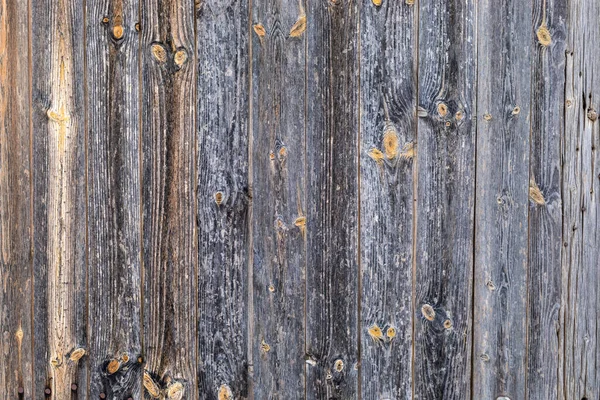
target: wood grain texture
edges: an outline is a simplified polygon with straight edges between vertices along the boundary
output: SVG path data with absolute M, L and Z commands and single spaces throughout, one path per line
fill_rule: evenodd
M 28 50 L 29 13 L 27 3 L 2 0 L 0 4 L 0 325 L 2 360 L 0 364 L 0 400 L 32 398 L 32 364 L 32 309 L 30 305 L 32 300 L 32 245 L 31 228 L 32 222 L 31 199 L 29 90 L 30 90 Z
M 151 381 L 168 397 L 181 395 L 180 399 L 198 399 L 197 386 L 197 258 L 195 222 L 195 124 L 195 108 L 194 99 L 196 87 L 195 72 L 194 3 L 178 0 L 168 1 L 144 0 L 141 5 L 142 48 L 142 122 L 143 170 L 142 191 L 144 257 L 144 321 L 143 332 L 146 367 L 144 398 L 156 398 Z
M 141 249 L 140 124 L 139 33 L 135 27 L 139 17 L 137 1 L 126 2 L 119 0 L 86 0 L 86 62 L 88 137 L 87 143 L 88 215 L 89 301 L 90 350 L 91 366 L 90 398 L 95 399 L 102 393 L 109 399 L 140 398 L 142 378 L 141 337 Z
M 34 184 L 34 221 L 33 225 L 34 247 L 34 327 L 34 392 L 31 398 L 43 398 L 47 389 L 59 400 L 84 395 L 87 384 L 87 358 L 72 357 L 74 351 L 79 348 L 87 350 L 85 219 L 86 212 L 85 187 L 85 120 L 83 72 L 84 66 L 82 11 L 83 1 L 74 0 L 36 1 L 31 3 L 32 39 L 32 104 L 33 154 L 32 164 Z M 83 390 L 72 395 L 71 384 L 80 385 Z
M 306 373 L 307 399 L 346 399 L 358 397 L 360 369 L 359 360 L 359 298 L 358 294 L 359 258 L 358 242 L 359 180 L 358 160 L 359 144 L 359 26 L 358 3 L 353 0 L 342 0 L 333 2 L 308 2 L 307 7 L 307 27 L 305 32 L 307 43 L 307 136 L 306 140 L 307 156 L 307 219 L 306 336 L 307 360 Z
M 252 314 L 249 298 L 249 243 L 251 192 L 249 181 L 249 79 L 250 67 L 248 51 L 249 19 L 249 6 L 247 0 L 231 0 L 224 2 L 210 0 L 197 3 L 196 25 L 197 83 L 196 117 L 197 125 L 198 161 L 197 211 L 199 262 L 199 368 L 199 391 L 204 399 L 246 399 L 250 391 L 248 374 L 250 359 L 248 352 L 249 320 Z
M 589 44 L 600 41 L 600 27 L 596 22 L 600 13 L 600 4 L 593 2 L 571 1 L 569 5 L 569 13 L 566 55 L 565 132 L 562 150 L 563 168 L 562 173 L 563 225 L 563 238 L 562 275 L 563 288 L 562 298 L 563 354 L 564 382 L 561 395 L 565 399 L 592 399 L 600 397 L 600 374 L 597 363 L 600 352 L 599 331 L 597 321 L 600 309 L 598 260 L 600 255 L 598 233 L 600 217 L 600 203 L 598 186 L 600 166 L 597 152 L 600 145 L 597 115 L 600 105 L 600 88 L 598 80 L 600 61 L 596 53 L 590 50 Z
M 254 0 L 252 4 L 252 84 L 253 114 L 251 163 L 252 167 L 253 217 L 252 221 L 253 253 L 253 322 L 252 335 L 249 339 L 253 357 L 253 394 L 255 399 L 267 399 L 303 398 L 305 391 L 305 348 L 304 327 L 306 218 L 305 185 L 305 87 L 306 40 L 304 33 L 306 18 L 303 2 L 283 3 L 277 0 Z
M 474 288 L 475 296 L 474 312 L 473 375 L 473 397 L 484 399 L 506 396 L 512 399 L 526 399 L 527 307 L 527 288 L 529 181 L 530 127 L 532 27 L 532 3 L 512 0 L 492 1 L 486 0 L 478 4 L 478 28 L 477 153 L 475 259 Z
M 417 39 L 416 34 L 416 6 L 402 1 L 383 1 L 380 6 L 364 1 L 360 13 L 360 105 L 360 181 L 361 317 L 360 322 L 361 344 L 361 399 L 412 399 L 413 262 L 414 164 L 416 122 L 415 108 L 417 91 L 416 66 Z
M 476 56 L 476 7 L 474 1 L 457 1 L 425 0 L 420 2 L 419 55 L 419 92 L 417 160 L 418 176 L 416 243 L 415 356 L 415 399 L 462 399 L 470 397 L 471 381 L 471 355 L 473 246 L 475 170 Z
M 558 363 L 561 345 L 560 335 L 561 279 L 562 217 L 560 148 L 564 130 L 564 96 L 567 2 L 563 0 L 539 0 L 534 5 L 533 29 L 542 34 L 544 26 L 550 33 L 550 44 L 544 37 L 533 36 L 531 122 L 530 187 L 539 188 L 543 198 L 542 204 L 531 199 L 529 205 L 529 263 L 528 294 L 528 361 L 527 380 L 528 400 L 559 398 L 559 386 L 562 381 L 562 369 Z

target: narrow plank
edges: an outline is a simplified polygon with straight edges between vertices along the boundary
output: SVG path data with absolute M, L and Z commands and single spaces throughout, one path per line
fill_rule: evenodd
M 138 1 L 104 0 L 87 0 L 86 11 L 87 103 L 88 131 L 87 149 L 88 201 L 88 226 L 90 355 L 90 399 L 99 398 L 102 393 L 108 399 L 140 398 L 141 393 L 142 372 L 141 343 L 141 308 L 140 287 L 141 283 L 140 124 L 139 34 L 136 30 L 138 15 Z
M 306 137 L 307 205 L 306 219 L 307 239 L 306 314 L 307 399 L 344 399 L 357 398 L 359 390 L 359 296 L 358 277 L 360 272 L 358 243 L 359 179 L 358 161 L 359 143 L 359 22 L 358 3 L 354 0 L 340 0 L 329 2 L 308 2 L 307 7 L 307 27 L 305 32 L 307 43 L 307 110 Z
M 0 332 L 3 338 L 3 357 L 0 366 L 0 400 L 32 398 L 32 354 L 32 309 L 29 305 L 32 300 L 32 245 L 31 228 L 32 222 L 31 199 L 29 92 L 30 88 L 28 51 L 29 21 L 29 11 L 26 2 L 0 1 L 0 288 Z
M 381 2 L 363 1 L 360 16 L 360 105 L 360 188 L 361 310 L 360 328 L 361 338 L 361 399 L 412 399 L 413 257 L 414 181 L 413 177 L 416 123 L 416 27 L 416 6 L 409 2 L 388 0 Z
M 530 194 L 529 216 L 528 338 L 527 399 L 557 399 L 562 378 L 562 369 L 559 364 L 559 355 L 562 349 L 560 335 L 561 279 L 562 218 L 560 141 L 564 131 L 564 101 L 567 0 L 538 0 L 534 5 L 533 29 L 541 35 L 532 35 L 532 71 L 530 189 L 533 199 Z M 534 196 L 539 188 L 541 199 Z M 548 30 L 550 36 L 546 37 L 544 28 Z
M 476 219 L 474 293 L 474 317 L 473 392 L 473 398 L 495 398 L 503 395 L 513 399 L 526 399 L 527 307 L 527 287 L 529 182 L 530 125 L 532 25 L 532 3 L 513 0 L 492 1 L 486 0 L 478 3 L 478 71 L 477 120 L 478 124 L 477 145 Z
M 416 280 L 415 363 L 415 399 L 462 399 L 470 397 L 471 383 L 472 322 L 473 248 L 476 126 L 475 122 L 476 112 L 476 4 L 473 0 L 461 1 L 424 0 L 420 2 L 420 18 L 419 41 L 419 106 L 417 158 L 418 178 L 416 244 Z
M 33 224 L 34 246 L 34 392 L 31 397 L 38 399 L 51 394 L 54 398 L 63 399 L 85 395 L 87 384 L 87 358 L 80 358 L 87 351 L 86 268 L 85 135 L 84 80 L 83 13 L 83 2 L 79 0 L 39 1 L 31 2 L 32 43 L 32 114 L 33 144 L 32 165 L 34 185 L 34 217 Z M 72 384 L 78 385 L 81 389 L 72 395 Z
M 600 107 L 600 87 L 598 79 L 600 60 L 595 52 L 590 49 L 590 44 L 600 41 L 600 27 L 597 22 L 600 12 L 600 4 L 593 2 L 571 1 L 569 5 L 569 17 L 568 21 L 565 108 L 565 132 L 562 150 L 563 167 L 562 171 L 563 183 L 562 189 L 563 211 L 562 229 L 564 245 L 562 260 L 562 299 L 563 355 L 564 381 L 561 393 L 563 399 L 594 399 L 600 397 L 600 372 L 597 367 L 597 361 L 600 354 L 600 334 L 597 321 L 600 309 L 598 260 L 600 255 L 598 234 L 600 226 L 600 203 L 598 186 L 600 159 L 597 153 L 599 142 L 599 124 L 597 118 Z
M 144 321 L 143 332 L 146 363 L 144 377 L 144 399 L 156 398 L 157 390 L 162 390 L 167 396 L 194 399 L 200 398 L 197 392 L 197 292 L 194 178 L 195 162 L 194 96 L 196 87 L 195 70 L 194 3 L 179 0 L 144 0 L 141 6 L 142 52 L 142 125 L 143 177 L 142 181 L 144 293 Z
M 249 301 L 249 259 L 251 190 L 249 180 L 249 83 L 250 64 L 248 51 L 249 21 L 248 1 L 244 0 L 214 1 L 197 2 L 196 27 L 197 81 L 196 119 L 197 123 L 198 165 L 197 211 L 199 262 L 199 368 L 199 391 L 205 399 L 247 398 L 250 392 L 249 381 L 250 357 L 248 353 L 249 321 L 252 317 Z
M 249 339 L 253 349 L 253 394 L 256 399 L 304 398 L 305 388 L 305 355 L 304 329 L 306 209 L 305 198 L 305 79 L 306 47 L 305 36 L 306 16 L 303 2 L 283 2 L 272 0 L 252 1 L 252 96 L 253 102 L 252 161 L 253 217 L 252 224 L 253 250 L 253 285 L 254 313 L 252 335 Z

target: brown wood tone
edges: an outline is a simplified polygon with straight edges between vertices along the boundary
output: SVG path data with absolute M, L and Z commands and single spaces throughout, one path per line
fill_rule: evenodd
M 199 399 L 197 388 L 197 258 L 195 222 L 195 107 L 194 100 L 196 91 L 195 70 L 194 8 L 193 2 L 177 0 L 168 1 L 144 0 L 141 5 L 142 16 L 141 21 L 142 40 L 141 47 L 142 77 L 142 134 L 143 168 L 142 179 L 144 294 L 144 323 L 143 328 L 145 365 L 144 378 L 144 398 L 155 399 L 157 388 L 169 397 L 180 396 L 187 399 Z
M 413 265 L 414 175 L 416 144 L 416 103 L 417 87 L 416 70 L 418 6 L 401 1 L 384 1 L 380 5 L 363 1 L 361 12 L 360 47 L 360 203 L 361 309 L 360 329 L 361 345 L 361 399 L 408 399 L 412 397 L 413 309 Z
M 85 37 L 86 53 L 87 111 L 88 245 L 89 278 L 90 398 L 123 399 L 141 397 L 143 363 L 141 326 L 141 257 L 140 114 L 140 89 L 139 68 L 140 32 L 136 28 L 139 18 L 138 1 L 106 0 L 86 0 L 86 33 Z
M 561 139 L 564 135 L 565 63 L 567 0 L 537 0 L 534 5 L 533 29 L 537 32 L 532 38 L 532 81 L 530 165 L 529 232 L 529 266 L 527 290 L 528 296 L 527 391 L 529 400 L 558 399 L 563 379 L 563 370 L 559 361 L 562 344 L 560 322 L 562 274 L 561 269 L 562 225 L 561 166 Z M 549 42 L 545 35 L 548 30 Z
M 476 2 L 470 1 L 425 0 L 420 2 L 420 17 L 419 38 L 419 70 L 418 139 L 416 149 L 418 176 L 416 246 L 415 355 L 415 382 L 414 397 L 421 399 L 469 399 L 471 387 L 473 239 L 475 194 L 476 116 Z M 481 191 L 488 191 L 485 179 Z M 484 230 L 483 235 L 491 233 Z
M 302 34 L 307 42 L 306 145 L 307 202 L 306 223 L 307 244 L 306 295 L 306 399 L 349 399 L 358 397 L 360 369 L 359 356 L 359 254 L 359 126 L 359 24 L 358 3 L 354 0 L 340 0 L 327 2 L 308 2 L 306 6 L 306 28 Z
M 29 92 L 30 88 L 28 49 L 28 13 L 27 2 L 0 1 L 0 327 L 2 354 L 0 365 L 0 399 L 4 400 L 35 397 L 32 392 L 33 372 L 32 365 L 32 349 L 33 337 L 31 304 L 33 289 L 32 275 L 31 230 L 32 222 L 31 197 L 30 134 Z
M 600 3 L 573 1 L 569 3 L 568 31 L 566 48 L 565 131 L 562 146 L 562 199 L 563 203 L 562 224 L 563 247 L 562 268 L 562 350 L 564 377 L 563 385 L 559 389 L 559 394 L 566 399 L 594 399 L 600 397 L 600 371 L 597 367 L 597 361 L 600 354 L 600 340 L 597 322 L 600 310 L 599 271 L 600 241 L 598 233 L 600 228 L 600 191 L 598 187 L 600 180 L 600 160 L 598 153 L 600 138 L 598 115 L 600 108 L 600 88 L 599 81 L 600 59 L 597 53 L 589 49 L 589 44 L 600 41 L 600 25 L 596 22 L 600 13 Z M 554 30 L 549 27 L 549 40 L 554 40 Z
M 532 21 L 532 3 L 514 0 L 484 1 L 478 3 L 477 145 L 477 159 L 475 232 L 474 315 L 472 396 L 477 399 L 494 399 L 500 396 L 515 399 L 526 399 L 527 343 L 527 300 L 529 177 L 531 101 Z
M 196 190 L 197 206 L 199 277 L 198 282 L 199 293 L 198 362 L 199 392 L 202 399 L 246 399 L 251 391 L 249 384 L 250 360 L 248 339 L 252 336 L 248 325 L 252 317 L 249 295 L 250 214 L 251 194 L 249 179 L 249 76 L 250 70 L 249 53 L 249 4 L 246 0 L 208 1 L 197 1 L 196 22 L 197 81 L 196 108 L 197 169 L 198 179 Z
M 252 347 L 253 381 L 253 394 L 255 399 L 303 398 L 305 391 L 305 361 L 304 314 L 306 249 L 305 157 L 305 133 L 306 37 L 305 33 L 306 17 L 304 2 L 283 3 L 277 0 L 254 0 L 252 4 L 252 100 L 252 150 L 251 154 L 253 201 L 252 235 L 253 283 L 253 330 L 248 344 Z
M 29 397 L 41 400 L 48 391 L 59 399 L 72 398 L 71 387 L 73 383 L 86 387 L 88 374 L 86 353 L 88 349 L 87 329 L 86 278 L 86 212 L 84 66 L 83 27 L 83 2 L 78 0 L 31 1 L 31 21 L 32 101 L 31 106 L 33 201 L 34 222 L 31 228 L 33 236 L 34 298 L 34 391 Z

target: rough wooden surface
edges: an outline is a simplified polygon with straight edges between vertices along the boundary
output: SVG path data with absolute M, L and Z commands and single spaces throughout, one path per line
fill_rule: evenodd
M 457 1 L 425 0 L 420 3 L 420 18 L 419 37 L 419 66 L 418 127 L 416 153 L 418 176 L 416 242 L 415 352 L 414 356 L 415 370 L 414 397 L 421 399 L 462 399 L 470 397 L 471 383 L 471 350 L 474 205 L 475 200 L 476 84 L 476 4 L 472 1 Z M 484 79 L 480 84 L 485 85 L 489 83 Z
M 562 297 L 563 356 L 564 382 L 561 388 L 563 398 L 594 399 L 600 396 L 600 374 L 596 364 L 600 351 L 597 321 L 600 309 L 598 285 L 600 277 L 598 266 L 599 255 L 598 234 L 600 213 L 598 184 L 600 168 L 598 155 L 599 137 L 597 114 L 600 107 L 600 95 L 598 81 L 598 71 L 600 67 L 600 60 L 595 53 L 589 50 L 589 43 L 600 41 L 600 26 L 595 22 L 600 14 L 600 3 L 570 2 L 566 51 L 565 118 L 565 132 L 562 150 L 563 167 L 562 174 L 563 223 L 562 232 L 564 243 L 562 261 Z
M 31 42 L 32 66 L 32 92 L 31 116 L 32 132 L 33 207 L 34 215 L 33 231 L 34 279 L 35 284 L 34 305 L 34 391 L 31 398 L 42 398 L 50 392 L 57 398 L 71 398 L 71 384 L 87 387 L 87 358 L 72 357 L 74 351 L 81 348 L 87 351 L 86 256 L 86 196 L 85 151 L 84 63 L 83 32 L 83 25 L 77 22 L 83 20 L 82 1 L 38 1 L 31 4 L 32 38 L 46 38 L 47 42 L 36 40 Z
M 360 329 L 362 354 L 361 369 L 361 399 L 410 399 L 412 390 L 413 268 L 414 171 L 416 144 L 416 94 L 417 6 L 399 1 L 383 1 L 380 6 L 365 1 L 361 7 L 360 56 L 360 190 L 361 308 Z
M 359 129 L 359 74 L 358 2 L 354 0 L 341 0 L 333 2 L 309 2 L 306 7 L 307 27 L 305 33 L 309 57 L 307 61 L 307 128 L 306 148 L 311 150 L 306 154 L 307 188 L 307 272 L 306 283 L 306 399 L 345 399 L 358 397 L 360 368 L 359 361 L 358 277 L 359 273 L 358 237 L 359 183 L 358 179 Z
M 565 93 L 564 89 L 567 0 L 539 0 L 534 3 L 533 29 L 541 33 L 546 26 L 550 36 L 550 43 L 542 36 L 541 41 L 537 34 L 532 39 L 532 78 L 530 172 L 530 190 L 539 188 L 543 201 L 529 200 L 529 253 L 528 294 L 528 349 L 527 390 L 529 400 L 555 399 L 559 397 L 562 373 L 559 359 L 562 343 L 560 322 L 561 288 L 562 209 L 560 148 L 564 130 Z
M 600 40 L 599 2 L 578 0 L 449 0 L 343 0 L 283 2 L 276 0 L 28 0 L 0 0 L 0 354 L 0 399 L 391 399 L 591 400 L 600 397 L 598 328 L 600 272 L 598 123 L 600 60 L 595 47 Z
M 196 91 L 195 70 L 194 3 L 178 0 L 166 1 L 144 0 L 141 5 L 142 117 L 142 174 L 144 314 L 143 332 L 145 365 L 144 378 L 144 398 L 151 399 L 161 393 L 167 397 L 180 396 L 187 399 L 199 399 L 197 388 L 197 270 L 195 216 L 195 109 L 194 98 Z
M 226 2 L 210 0 L 197 2 L 196 27 L 197 71 L 196 116 L 198 149 L 197 218 L 198 233 L 199 285 L 198 335 L 199 347 L 198 361 L 199 391 L 206 399 L 246 399 L 251 389 L 249 379 L 252 342 L 247 344 L 250 337 L 251 302 L 249 295 L 250 206 L 252 193 L 249 184 L 249 80 L 250 66 L 248 51 L 249 29 L 248 2 L 244 0 L 230 0 Z
M 139 20 L 138 1 L 128 2 L 117 0 L 88 0 L 86 7 L 86 37 L 87 122 L 88 234 L 89 291 L 90 367 L 90 398 L 99 398 L 102 393 L 106 399 L 140 398 L 143 367 L 141 327 L 141 248 L 140 125 L 139 33 L 135 27 Z
M 306 231 L 305 172 L 305 117 L 306 15 L 303 2 L 283 3 L 277 0 L 253 0 L 251 13 L 253 30 L 252 37 L 252 145 L 251 160 L 253 216 L 252 221 L 253 298 L 252 333 L 248 343 L 252 347 L 253 383 L 253 395 L 255 399 L 303 398 L 305 389 L 305 337 L 305 255 Z
M 33 398 L 32 387 L 33 376 L 32 361 L 33 320 L 31 303 L 33 291 L 32 273 L 31 232 L 32 220 L 31 203 L 30 128 L 29 106 L 30 90 L 28 48 L 28 8 L 25 2 L 0 1 L 0 327 L 2 360 L 0 367 L 0 400 Z
M 478 3 L 478 31 L 477 154 L 476 187 L 474 300 L 473 371 L 473 397 L 484 399 L 505 396 L 512 399 L 526 399 L 527 307 L 529 173 L 531 99 L 532 3 L 513 0 L 492 1 L 486 0 Z

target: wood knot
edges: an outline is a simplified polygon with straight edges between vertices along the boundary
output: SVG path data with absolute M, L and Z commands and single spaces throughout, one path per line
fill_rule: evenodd
M 372 339 L 373 341 L 377 342 L 382 340 L 383 338 L 383 333 L 381 329 L 377 324 L 373 324 L 372 326 L 368 328 L 368 333 Z
M 485 119 L 483 120 L 490 121 L 492 118 L 491 114 L 487 113 L 485 114 L 484 114 L 483 118 Z
M 274 291 L 275 293 L 275 289 L 274 285 L 270 284 L 268 288 L 269 291 L 273 293 Z
M 252 26 L 254 31 L 259 37 L 262 41 L 262 38 L 266 35 L 266 31 L 263 25 L 259 23 Z
M 403 146 L 402 151 L 400 154 L 400 158 L 405 159 L 411 159 L 414 157 L 415 153 L 415 146 L 413 142 L 409 142 Z
M 113 35 L 114 39 L 118 40 L 122 39 L 124 34 L 124 30 L 123 26 L 119 24 L 120 25 L 115 25 L 113 28 Z
M 175 53 L 174 58 L 174 62 L 177 66 L 181 67 L 188 59 L 188 54 L 186 50 L 184 49 L 180 49 Z
M 344 364 L 342 360 L 340 359 L 339 359 L 335 361 L 334 365 L 334 369 L 338 372 L 342 372 L 343 368 L 344 368 Z
M 594 122 L 597 120 L 598 116 L 598 115 L 595 109 L 593 108 L 589 108 L 587 112 L 587 116 L 590 121 Z
M 535 203 L 539 205 L 545 205 L 545 199 L 542 192 L 536 183 L 535 180 L 531 179 L 530 181 L 529 194 L 530 199 Z
M 491 359 L 490 358 L 486 353 L 482 353 L 479 357 L 482 361 L 487 362 Z
M 266 353 L 270 351 L 270 347 L 263 339 L 261 343 L 261 348 L 262 352 Z
M 424 304 L 421 308 L 421 312 L 424 318 L 428 320 L 429 321 L 433 321 L 435 318 L 436 313 L 435 312 L 432 306 L 428 304 Z
M 437 111 L 441 118 L 446 116 L 448 112 L 448 108 L 446 104 L 442 102 L 440 102 L 437 107 Z
M 405 1 L 407 5 L 414 5 L 414 0 L 407 0 Z
M 50 360 L 50 364 L 55 368 L 57 368 L 61 366 L 62 364 L 62 360 L 60 356 L 61 355 L 57 355 Z
M 495 283 L 494 285 L 493 281 L 489 280 L 486 282 L 486 286 L 490 291 L 494 291 L 496 288 Z
M 519 106 L 515 106 L 513 110 L 512 111 L 512 115 L 518 115 L 520 112 L 520 108 Z
M 382 4 L 382 0 L 372 0 L 373 4 L 377 7 L 380 7 Z
M 452 324 L 451 320 L 448 319 L 444 321 L 443 325 L 445 329 L 449 329 L 452 328 Z
M 231 390 L 229 386 L 225 384 L 224 384 L 220 386 L 218 393 L 218 400 L 233 400 L 233 395 Z
M 162 63 L 166 62 L 167 58 L 167 53 L 163 45 L 156 43 L 155 43 L 151 45 L 151 52 L 154 57 L 155 60 L 161 63 Z
M 214 195 L 215 204 L 216 202 L 217 206 L 220 206 L 222 204 L 224 197 L 223 193 L 220 191 L 217 192 Z
M 115 359 L 112 359 L 108 364 L 106 369 L 108 373 L 112 375 L 118 371 L 120 367 L 120 363 L 119 360 Z
M 386 334 L 389 340 L 395 338 L 397 333 L 395 328 L 393 327 L 388 327 Z
M 141 31 L 141 25 L 140 23 L 136 23 L 135 25 L 135 29 L 137 32 Z
M 464 117 L 464 116 L 463 112 L 459 110 L 460 111 L 457 111 L 455 115 L 455 119 L 459 121 L 463 119 Z
M 375 161 L 379 164 L 381 164 L 384 157 L 383 153 L 378 149 L 376 148 L 372 148 L 368 153 L 369 156 Z
M 390 160 L 395 158 L 398 152 L 398 137 L 395 128 L 391 126 L 388 126 L 384 134 L 383 143 L 386 157 Z
M 300 216 L 294 220 L 294 225 L 302 229 L 303 228 L 305 227 L 306 223 L 306 217 L 302 216 Z
M 165 396 L 169 399 L 180 400 L 183 398 L 185 392 L 183 384 L 180 382 L 175 382 L 168 387 L 166 391 L 167 396 Z
M 295 24 L 291 28 L 289 33 L 290 37 L 300 37 L 306 29 L 306 15 L 302 14 L 298 18 Z
M 159 398 L 160 396 L 160 391 L 159 387 L 152 377 L 151 376 L 148 371 L 144 371 L 143 378 L 143 385 L 146 390 L 151 397 L 155 398 Z
M 86 352 L 85 349 L 81 348 L 77 348 L 71 352 L 70 357 L 69 357 L 71 361 L 76 362 L 84 356 Z
M 551 43 L 551 36 L 549 31 L 546 25 L 542 24 L 538 29 L 536 33 L 537 33 L 537 37 L 539 42 L 541 45 L 546 47 L 550 45 Z
M 102 20 L 102 23 L 107 24 L 109 23 L 109 18 L 105 16 Z

